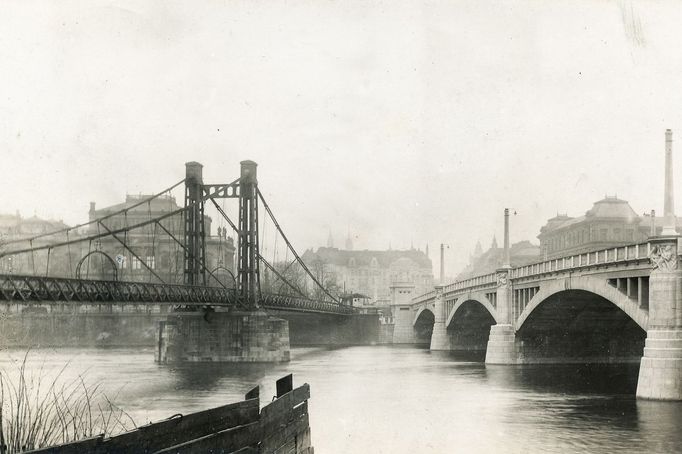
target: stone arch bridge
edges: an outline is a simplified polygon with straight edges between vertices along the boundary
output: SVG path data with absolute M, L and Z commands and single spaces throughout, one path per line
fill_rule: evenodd
M 492 273 L 437 287 L 432 291 L 414 298 L 410 303 L 394 306 L 394 343 L 428 344 L 431 350 L 460 350 L 485 352 L 486 364 L 641 362 L 637 396 L 643 398 L 682 400 L 682 272 L 679 268 L 678 239 L 657 237 L 649 242 L 584 253 L 522 266 L 502 268 Z

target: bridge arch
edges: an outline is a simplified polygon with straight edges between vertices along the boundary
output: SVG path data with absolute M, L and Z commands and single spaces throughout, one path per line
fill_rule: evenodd
M 447 341 L 451 351 L 467 352 L 481 355 L 479 359 L 483 359 L 488 343 L 491 326 L 498 323 L 496 310 L 492 303 L 483 293 L 473 292 L 461 296 L 451 308 L 445 322 Z
M 498 322 L 498 315 L 495 308 L 487 297 L 482 293 L 476 292 L 465 295 L 466 297 L 459 298 L 448 314 L 446 320 L 446 327 L 450 326 L 458 310 L 466 303 L 472 301 L 481 305 L 490 315 L 494 319 L 496 325 Z
M 412 325 L 414 328 L 422 316 L 435 319 L 435 313 L 430 307 L 424 306 L 420 308 L 419 308 L 414 317 Z M 424 313 L 427 312 L 427 314 Z
M 418 344 L 430 345 L 435 323 L 435 314 L 432 308 L 427 306 L 422 306 L 416 313 L 412 324 L 414 335 L 414 341 Z
M 582 290 L 600 296 L 613 304 L 620 309 L 644 330 L 646 330 L 648 325 L 648 313 L 644 310 L 640 308 L 636 302 L 632 300 L 615 288 L 608 284 L 606 278 L 600 277 L 583 276 L 579 277 L 572 277 L 551 281 L 543 282 L 537 294 L 531 299 L 517 319 L 515 325 L 515 329 L 517 332 L 522 328 L 529 317 L 540 305 L 550 297 L 558 293 L 571 290 Z
M 524 362 L 603 363 L 639 362 L 643 351 L 649 314 L 619 290 L 609 285 L 606 276 L 580 276 L 541 282 L 539 290 L 515 321 L 515 330 L 519 357 Z

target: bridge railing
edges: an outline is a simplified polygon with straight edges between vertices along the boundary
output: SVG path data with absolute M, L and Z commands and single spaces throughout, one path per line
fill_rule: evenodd
M 444 294 L 446 294 L 463 290 L 471 290 L 486 289 L 497 284 L 497 279 L 496 272 L 483 275 L 471 278 L 446 285 L 443 290 Z M 435 299 L 437 292 L 434 290 L 414 297 L 411 301 L 411 304 L 419 304 L 430 300 Z
M 77 279 L 20 275 L 0 275 L 0 301 L 33 303 L 46 302 L 61 302 L 74 304 L 103 303 L 119 304 L 136 303 L 153 303 L 198 306 L 208 305 L 217 306 L 237 306 L 239 301 L 234 290 L 220 287 L 210 287 L 155 283 Z M 265 308 L 297 311 L 342 314 L 346 315 L 360 312 L 357 308 L 333 302 L 316 300 L 273 294 L 263 294 L 261 304 Z
M 511 269 L 511 278 L 515 279 L 535 276 L 548 273 L 559 271 L 584 268 L 590 266 L 630 262 L 648 258 L 651 250 L 651 244 L 647 242 L 638 244 L 621 246 L 571 255 L 566 257 L 543 261 Z
M 437 293 L 436 290 L 432 290 L 432 291 L 425 293 L 415 297 L 412 299 L 412 303 L 419 303 L 430 300 L 435 298 Z
M 510 279 L 516 279 L 536 276 L 548 273 L 572 269 L 578 269 L 591 266 L 624 263 L 648 259 L 651 251 L 651 242 L 620 246 L 576 254 L 565 257 L 537 262 L 510 269 Z M 444 293 L 454 293 L 466 290 L 472 291 L 491 287 L 497 283 L 497 273 L 494 272 L 445 285 Z M 435 298 L 436 294 L 435 290 L 412 298 L 412 304 L 418 304 Z
M 458 291 L 466 289 L 476 289 L 489 287 L 497 283 L 497 276 L 495 272 L 482 275 L 460 281 L 449 284 L 445 287 L 444 292 L 449 293 Z
M 306 298 L 273 294 L 262 294 L 261 306 L 272 309 L 311 312 L 328 313 L 332 313 L 348 315 L 358 313 L 359 309 L 354 307 L 333 302 L 313 300 Z
M 152 283 L 117 281 L 76 279 L 20 275 L 0 275 L 0 301 L 23 301 L 27 302 L 48 301 L 79 302 L 85 303 L 92 302 L 96 303 L 100 302 L 123 303 L 131 302 L 170 303 L 192 303 L 226 305 L 236 304 L 235 290 L 225 288 Z

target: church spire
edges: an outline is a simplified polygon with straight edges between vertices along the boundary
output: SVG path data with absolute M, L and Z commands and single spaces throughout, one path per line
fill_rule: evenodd
M 348 227 L 348 231 L 346 240 L 345 245 L 345 249 L 351 251 L 353 250 L 353 244 L 350 232 L 350 227 Z
M 482 255 L 483 253 L 482 247 L 479 239 L 476 244 L 475 249 L 473 255 L 474 257 L 478 257 Z
M 491 249 L 498 249 L 498 245 L 497 242 L 496 237 L 494 234 L 491 246 Z

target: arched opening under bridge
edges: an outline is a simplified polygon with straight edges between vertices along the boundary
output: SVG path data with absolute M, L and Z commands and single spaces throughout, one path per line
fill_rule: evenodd
M 490 332 L 490 327 L 496 323 L 495 319 L 487 307 L 477 300 L 469 299 L 454 306 L 446 321 L 446 330 L 450 343 L 450 350 L 455 351 L 478 352 L 484 358 Z
M 430 346 L 435 320 L 435 315 L 430 309 L 422 309 L 417 315 L 413 326 L 415 335 L 415 344 Z
M 517 327 L 516 339 L 522 362 L 553 363 L 615 363 L 638 362 L 642 356 L 646 332 L 641 326 L 616 305 L 602 296 L 585 290 L 567 290 L 552 294 L 535 306 L 528 308 L 531 312 L 520 318 L 521 325 Z

